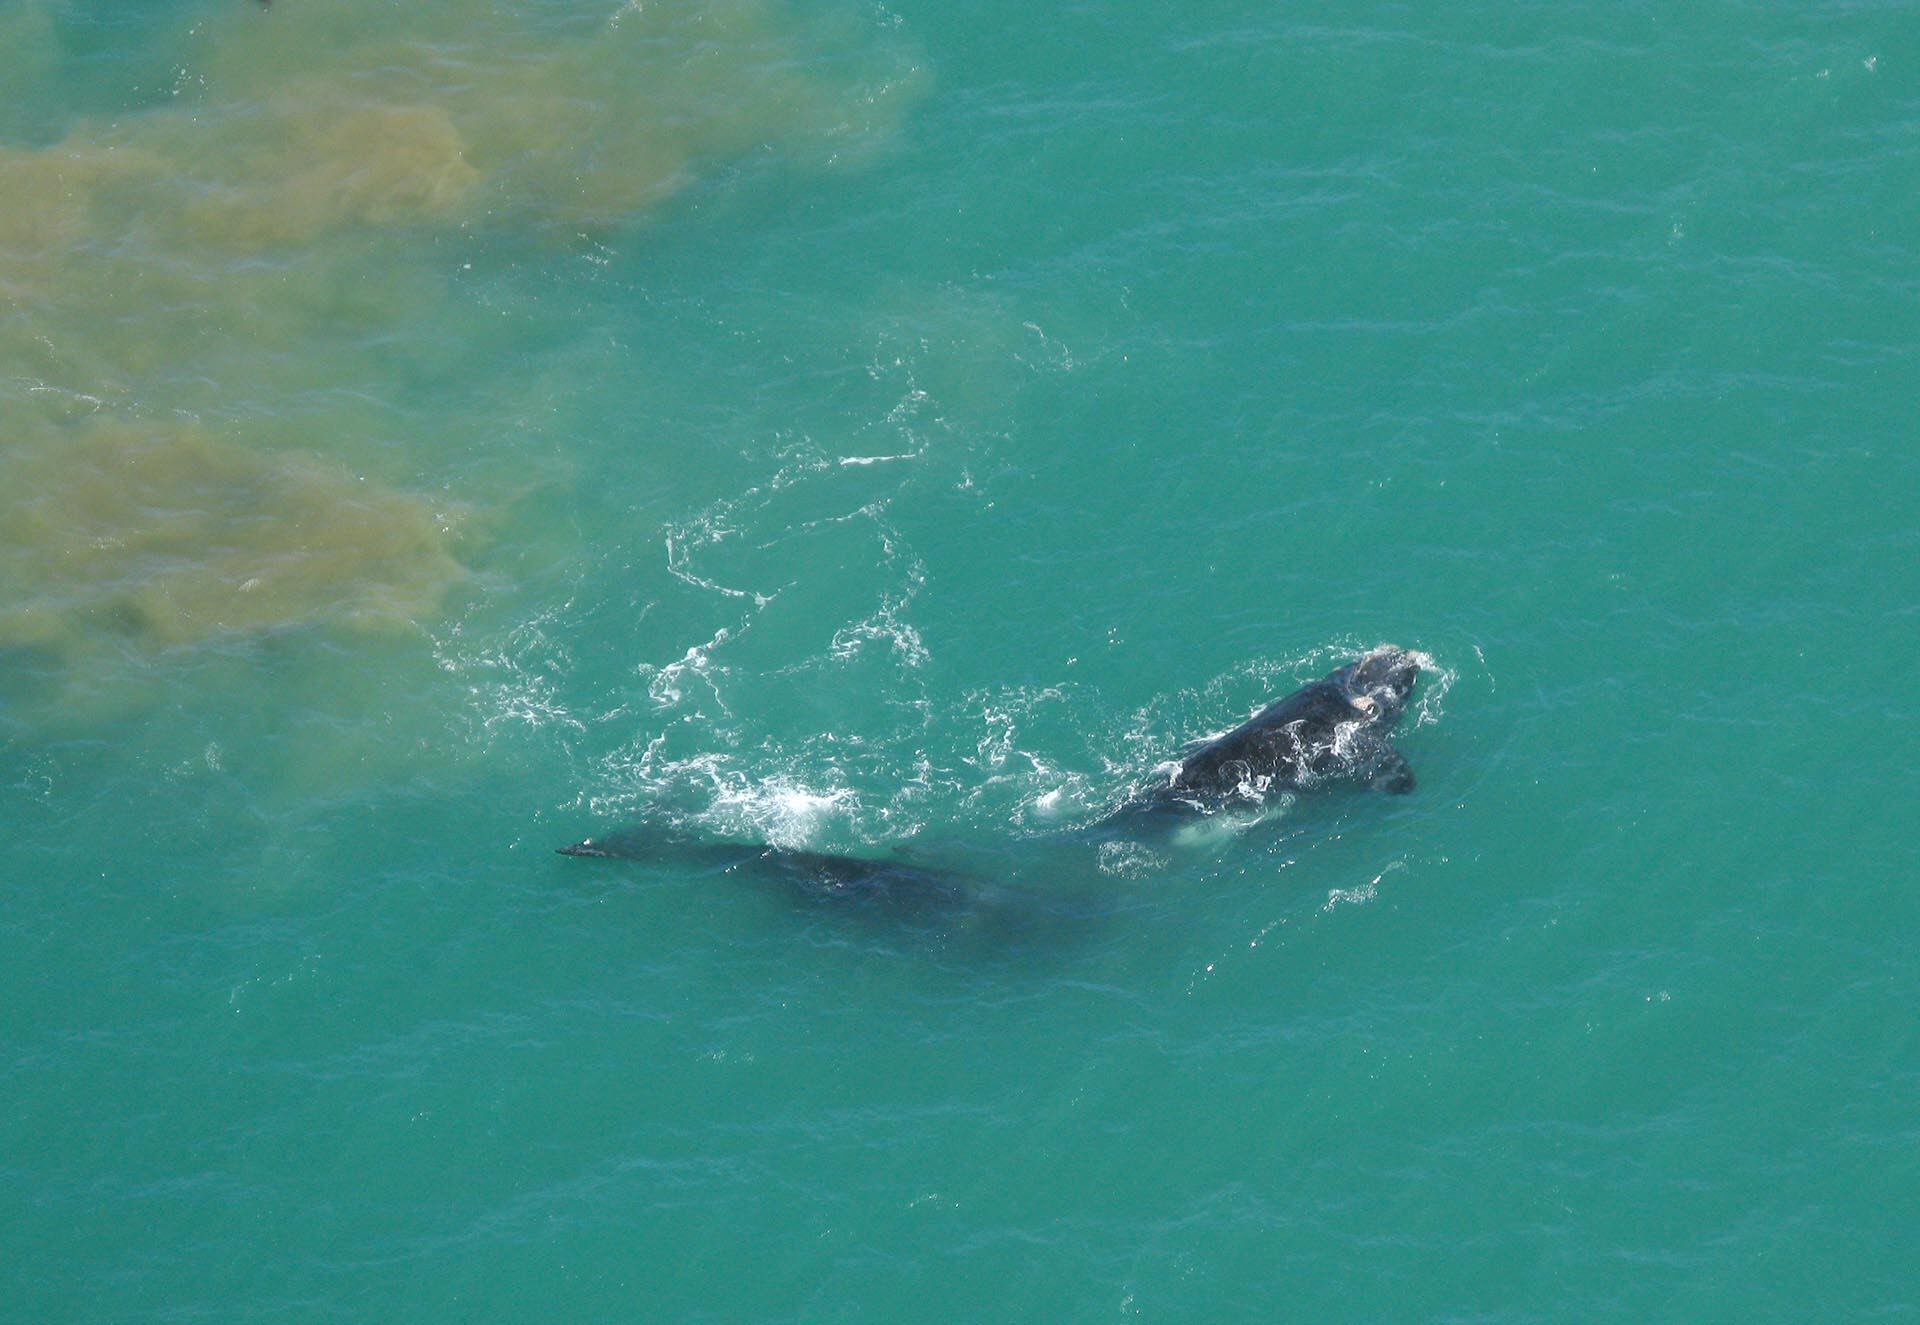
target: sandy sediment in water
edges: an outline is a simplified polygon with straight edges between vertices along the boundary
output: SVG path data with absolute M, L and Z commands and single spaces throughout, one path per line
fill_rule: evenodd
M 749 0 L 629 5 L 585 33 L 541 34 L 492 5 L 407 6 L 346 0 L 325 6 L 286 6 L 194 27 L 203 33 L 192 98 L 119 119 L 78 123 L 64 141 L 34 150 L 0 147 L 9 206 L 0 217 L 0 243 L 46 250 L 97 229 L 102 210 L 175 246 L 221 248 L 298 243 L 344 227 L 477 222 L 568 229 L 621 225 L 699 177 L 702 169 L 742 154 L 778 150 L 828 166 L 860 158 L 893 132 L 924 80 L 907 60 L 833 60 L 768 5 Z
M 77 650 L 108 639 L 155 647 L 192 643 L 230 632 L 257 632 L 323 622 L 366 630 L 399 627 L 434 612 L 463 571 L 453 554 L 454 520 L 424 500 L 367 482 L 310 455 L 263 452 L 221 439 L 196 425 L 92 420 L 44 430 L 0 461 L 0 489 L 10 494 L 0 511 L 0 644 Z
M 399 7 L 382 0 L 340 0 L 329 5 L 250 6 L 181 34 L 181 96 L 119 117 L 74 120 L 54 142 L 0 145 L 0 643 L 82 655 L 102 639 L 158 648 L 313 623 L 373 629 L 433 615 L 463 573 L 446 509 L 370 477 L 430 470 L 433 458 L 408 454 L 365 465 L 418 432 L 396 422 L 382 382 L 409 347 L 445 339 L 449 236 L 474 228 L 560 239 L 630 223 L 717 164 L 772 150 L 825 167 L 861 156 L 894 130 L 919 81 L 911 62 L 788 20 L 761 0 L 656 0 L 560 31 L 491 2 Z M 32 33 L 45 9 L 27 4 L 12 26 Z

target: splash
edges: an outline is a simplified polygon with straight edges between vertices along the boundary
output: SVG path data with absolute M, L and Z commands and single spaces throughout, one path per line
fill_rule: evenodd
M 711 817 L 737 835 L 744 835 L 783 848 L 802 848 L 818 840 L 831 819 L 856 811 L 854 794 L 845 786 L 830 786 L 822 791 L 786 776 L 775 776 L 761 782 L 742 782 L 724 788 L 712 806 Z
M 702 840 L 760 842 L 788 849 L 880 841 L 889 834 L 875 832 L 859 791 L 849 784 L 831 749 L 766 749 L 746 756 L 722 749 L 676 757 L 669 754 L 665 735 L 654 737 L 637 758 L 621 754 L 604 761 L 599 781 L 606 789 L 583 804 L 598 819 L 617 823 L 637 818 L 664 824 Z
M 1443 705 L 1446 695 L 1460 675 L 1457 670 L 1444 667 L 1430 654 L 1417 650 L 1409 650 L 1409 655 L 1420 669 L 1422 679 L 1409 710 L 1411 721 L 1405 725 L 1407 730 L 1415 730 L 1438 722 L 1443 715 Z

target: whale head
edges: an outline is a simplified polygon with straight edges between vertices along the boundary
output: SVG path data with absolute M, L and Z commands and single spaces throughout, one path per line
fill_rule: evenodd
M 1381 644 L 1350 665 L 1335 672 L 1332 677 L 1352 704 L 1382 726 L 1389 726 L 1398 720 L 1412 692 L 1420 670 L 1420 655 L 1390 644 Z

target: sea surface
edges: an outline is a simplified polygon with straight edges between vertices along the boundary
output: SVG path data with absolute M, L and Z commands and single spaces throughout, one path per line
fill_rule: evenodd
M 0 1 L 0 1319 L 23 1322 L 1905 1321 L 1920 1318 L 1920 21 L 1905 3 L 932 3 L 928 0 Z M 1182 749 L 1384 640 L 1431 658 L 1396 740 L 1419 778 L 1408 796 L 1335 785 L 1239 806 L 1169 838 L 1096 841 L 1082 833 Z M 956 867 L 978 897 L 932 915 L 791 891 L 668 849 L 645 861 L 567 859 L 553 848 L 616 829 Z

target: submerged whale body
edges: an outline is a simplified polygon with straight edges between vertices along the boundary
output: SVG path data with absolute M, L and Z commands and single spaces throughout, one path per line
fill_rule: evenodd
M 1359 780 L 1394 794 L 1411 791 L 1415 778 L 1406 758 L 1386 740 L 1409 701 L 1420 670 L 1421 657 L 1394 645 L 1383 645 L 1270 705 L 1236 728 L 1188 750 L 1167 775 L 1137 790 L 1116 812 L 1115 818 L 1145 812 L 1209 812 L 1234 800 L 1256 800 L 1341 779 Z
M 1102 901 L 1071 889 L 1032 887 L 968 872 L 899 857 L 865 857 L 747 842 L 698 840 L 671 829 L 631 829 L 557 848 L 558 854 L 649 862 L 737 878 L 784 893 L 792 902 L 844 921 L 905 935 L 943 947 L 965 943 L 991 949 L 1071 940 L 1106 909 Z
M 951 871 L 899 861 L 776 847 L 753 843 L 691 841 L 675 835 L 635 830 L 559 847 L 559 855 L 644 860 L 691 865 L 782 886 L 803 900 L 834 902 L 870 909 L 903 918 L 932 918 L 964 909 L 974 901 L 976 890 L 970 881 Z

